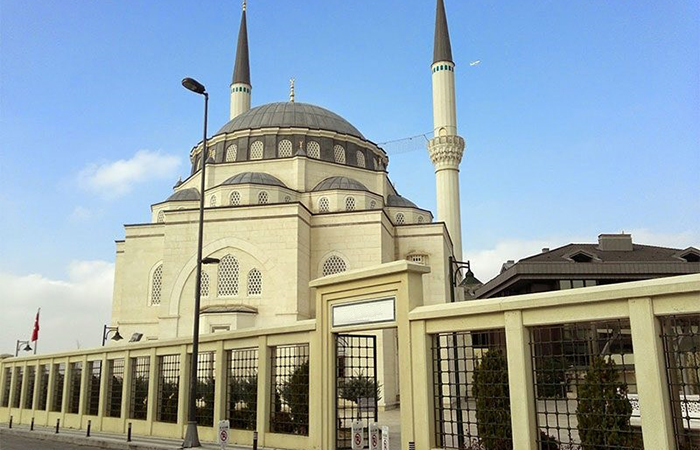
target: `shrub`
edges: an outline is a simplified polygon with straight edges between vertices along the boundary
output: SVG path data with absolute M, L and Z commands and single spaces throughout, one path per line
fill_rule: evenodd
M 476 412 L 478 433 L 480 442 L 485 450 L 508 450 L 512 448 L 512 437 L 508 379 L 507 359 L 501 350 L 489 350 L 474 369 L 473 382 L 473 395 L 476 400 Z
M 568 381 L 566 375 L 567 364 L 565 359 L 554 357 L 549 357 L 545 358 L 541 358 L 536 369 L 537 379 L 537 397 L 561 398 L 565 397 L 568 389 Z
M 357 402 L 361 398 L 372 398 L 377 400 L 377 401 L 381 399 L 381 385 L 378 384 L 373 377 L 365 376 L 362 371 L 358 371 L 354 376 L 347 378 L 342 378 L 339 383 L 338 388 L 338 396 L 343 399 L 353 402 Z
M 288 419 L 286 417 L 284 421 L 288 420 L 291 425 L 289 432 L 304 435 L 308 434 L 309 389 L 309 362 L 305 361 L 296 367 L 290 375 L 287 381 L 283 384 L 279 390 L 279 397 L 289 406 Z M 282 411 L 280 403 L 280 410 L 275 406 L 276 411 Z

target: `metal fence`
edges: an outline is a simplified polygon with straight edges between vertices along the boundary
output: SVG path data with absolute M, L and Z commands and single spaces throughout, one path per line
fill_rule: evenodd
M 129 418 L 134 419 L 147 420 L 148 405 L 149 401 L 148 396 L 148 391 L 150 375 L 150 357 L 142 357 L 132 358 L 131 363 L 132 370 L 131 381 L 131 392 L 130 399 Z
M 228 403 L 227 412 L 231 427 L 235 429 L 248 430 L 255 430 L 257 422 L 258 363 L 258 348 L 249 348 L 247 349 L 234 349 L 228 351 L 227 382 L 227 399 Z
M 271 431 L 278 433 L 302 435 L 308 435 L 309 431 L 309 345 L 304 345 L 275 346 L 272 351 L 271 376 L 271 404 L 270 427 Z

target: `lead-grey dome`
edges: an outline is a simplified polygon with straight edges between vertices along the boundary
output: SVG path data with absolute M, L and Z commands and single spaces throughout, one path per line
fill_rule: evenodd
M 228 133 L 248 129 L 256 129 L 268 127 L 278 127 L 282 128 L 293 127 L 315 129 L 332 131 L 365 139 L 363 135 L 355 127 L 342 117 L 324 108 L 310 104 L 293 102 L 280 102 L 267 104 L 253 108 L 239 115 L 222 127 L 216 134 Z
M 387 206 L 392 207 L 400 207 L 419 208 L 414 203 L 407 199 L 399 195 L 390 194 L 387 199 Z
M 312 191 L 340 190 L 344 190 L 369 191 L 369 189 L 364 185 L 356 180 L 340 176 L 326 178 L 317 185 Z
M 265 185 L 287 187 L 282 181 L 271 175 L 266 173 L 252 172 L 244 172 L 231 177 L 222 183 L 224 185 L 251 184 Z
M 166 201 L 196 201 L 200 200 L 199 191 L 195 188 L 187 188 L 176 192 L 169 197 Z

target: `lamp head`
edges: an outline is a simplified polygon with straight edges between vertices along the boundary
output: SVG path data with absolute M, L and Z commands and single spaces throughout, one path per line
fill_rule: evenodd
M 123 339 L 123 338 L 119 333 L 118 329 L 117 329 L 114 335 L 111 339 L 114 341 L 118 341 Z
M 187 89 L 198 94 L 205 94 L 206 90 L 205 86 L 200 83 L 193 78 L 187 77 L 182 80 L 182 85 Z
M 211 257 L 206 257 L 201 260 L 202 264 L 218 264 L 220 263 L 220 259 L 215 258 Z
M 32 349 L 29 344 L 28 342 L 23 349 L 25 351 L 32 351 Z

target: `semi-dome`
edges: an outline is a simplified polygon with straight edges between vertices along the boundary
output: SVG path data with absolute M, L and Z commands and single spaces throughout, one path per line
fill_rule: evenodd
M 313 188 L 313 191 L 340 190 L 370 191 L 367 187 L 361 183 L 353 179 L 340 176 L 336 176 L 327 178 L 320 182 L 317 186 Z
M 417 208 L 419 207 L 409 200 L 399 195 L 390 194 L 387 199 L 387 206 L 392 207 L 400 207 Z
M 279 179 L 267 173 L 253 172 L 243 172 L 227 179 L 221 184 L 226 185 L 253 184 L 286 187 L 286 185 Z
M 188 189 L 183 189 L 176 192 L 169 197 L 166 201 L 196 201 L 200 200 L 200 196 L 199 191 L 195 188 L 186 188 Z
M 293 127 L 326 130 L 349 135 L 365 139 L 359 130 L 342 117 L 324 108 L 311 104 L 292 102 L 280 102 L 267 104 L 253 108 L 239 115 L 230 121 L 219 130 L 216 134 L 230 133 L 240 130 L 274 127 L 286 128 Z

